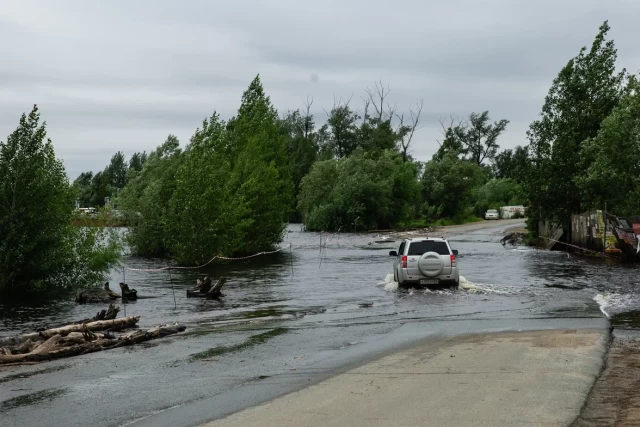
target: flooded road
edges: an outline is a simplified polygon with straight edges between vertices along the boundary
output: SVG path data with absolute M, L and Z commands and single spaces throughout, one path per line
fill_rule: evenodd
M 302 233 L 296 225 L 290 227 L 279 253 L 195 271 L 146 272 L 126 271 L 126 282 L 141 295 L 151 297 L 126 305 L 126 315 L 141 315 L 140 327 L 176 321 L 187 326 L 186 334 L 141 345 L 31 366 L 0 370 L 0 417 L 11 425 L 116 425 L 194 425 L 324 379 L 346 368 L 425 338 L 477 332 L 526 329 L 607 327 L 605 316 L 619 316 L 640 309 L 638 269 L 589 262 L 558 252 L 545 252 L 527 248 L 503 247 L 499 242 L 506 228 L 517 225 L 514 221 L 489 224 L 485 228 L 450 236 L 451 246 L 459 251 L 458 262 L 463 277 L 459 290 L 399 290 L 392 280 L 390 246 L 374 243 L 374 235 Z M 70 302 L 21 309 L 0 304 L 0 335 L 7 335 L 92 316 L 100 307 L 93 305 L 78 306 Z M 223 302 L 186 299 L 186 289 L 205 274 L 228 277 Z M 164 261 L 128 257 L 123 261 L 128 268 L 154 268 L 166 265 Z M 122 279 L 122 272 L 112 272 L 112 287 Z

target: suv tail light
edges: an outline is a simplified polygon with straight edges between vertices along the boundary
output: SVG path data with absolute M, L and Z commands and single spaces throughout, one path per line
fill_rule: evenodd
M 401 268 L 407 269 L 407 261 L 408 257 L 406 256 L 402 256 L 401 261 Z
M 456 256 L 452 254 L 450 256 L 451 263 L 451 267 L 456 267 Z

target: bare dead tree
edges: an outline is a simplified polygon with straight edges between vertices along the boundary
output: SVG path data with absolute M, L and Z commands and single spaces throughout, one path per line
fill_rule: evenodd
M 424 99 L 420 99 L 415 106 L 409 109 L 410 121 L 406 126 L 404 116 L 395 114 L 399 121 L 397 132 L 400 136 L 400 142 L 403 161 L 407 162 L 408 151 L 415 132 L 418 128 L 420 123 L 420 118 L 424 103 Z
M 303 132 L 305 140 L 313 130 L 313 118 L 310 112 L 312 106 L 314 101 L 312 97 L 310 100 L 308 96 L 305 103 L 304 130 Z
M 385 87 L 380 79 L 380 82 L 376 82 L 373 90 L 367 88 L 366 91 L 371 105 L 373 105 L 377 118 L 382 122 L 385 112 L 384 110 L 385 102 L 389 94 L 390 90 L 389 84 Z M 391 119 L 392 115 L 387 118 Z
M 396 117 L 397 105 L 398 104 L 394 104 L 393 106 L 389 103 L 387 103 L 387 116 L 390 121 L 395 115 Z
M 369 110 L 371 103 L 370 99 L 362 97 L 361 98 L 362 102 L 363 100 L 363 108 L 362 125 L 366 124 L 369 119 Z
M 451 113 L 448 118 L 441 118 L 438 120 L 441 127 L 441 133 L 445 139 L 449 129 L 452 129 L 464 127 L 466 122 L 463 119 L 454 117 Z M 442 142 L 436 139 L 436 142 L 442 147 Z

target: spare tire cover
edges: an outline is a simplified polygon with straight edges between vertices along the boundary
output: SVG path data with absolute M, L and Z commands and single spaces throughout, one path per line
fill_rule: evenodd
M 430 277 L 434 277 L 439 275 L 442 271 L 444 267 L 444 263 L 439 254 L 435 252 L 427 252 L 421 256 L 421 257 L 418 261 L 418 267 L 421 273 L 426 276 Z

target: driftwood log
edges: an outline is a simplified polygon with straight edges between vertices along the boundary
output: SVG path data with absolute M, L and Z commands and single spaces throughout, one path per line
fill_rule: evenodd
M 199 280 L 195 288 L 187 290 L 187 297 L 196 297 L 210 299 L 217 299 L 225 295 L 221 293 L 222 288 L 226 282 L 226 278 L 222 277 L 212 286 L 207 286 L 206 287 L 207 279 L 210 285 L 211 281 L 208 277 L 205 277 L 204 281 Z
M 96 334 L 89 329 L 89 324 L 85 324 L 82 332 L 71 331 L 65 336 L 55 334 L 44 341 L 33 344 L 29 339 L 16 347 L 12 348 L 3 347 L 0 356 L 0 365 L 6 364 L 29 363 L 84 354 L 135 344 L 153 339 L 162 337 L 184 331 L 186 326 L 176 325 L 167 325 L 159 326 L 146 330 L 138 330 L 120 336 L 116 338 L 107 334 Z
M 45 329 L 38 329 L 37 332 L 40 332 L 49 329 L 59 328 L 71 325 L 77 324 L 81 324 L 93 322 L 101 320 L 111 320 L 116 318 L 120 310 L 120 308 L 112 304 L 109 304 L 109 308 L 98 311 L 94 317 L 71 322 L 68 322 L 54 326 L 49 326 Z
M 135 326 L 141 317 L 137 316 L 117 319 L 97 321 L 83 324 L 74 324 L 46 330 L 22 335 L 13 337 L 0 338 L 0 347 L 14 346 L 18 346 L 29 340 L 33 342 L 44 341 L 49 339 L 57 335 L 63 337 L 73 332 L 96 331 L 103 331 L 105 330 L 116 331 Z

